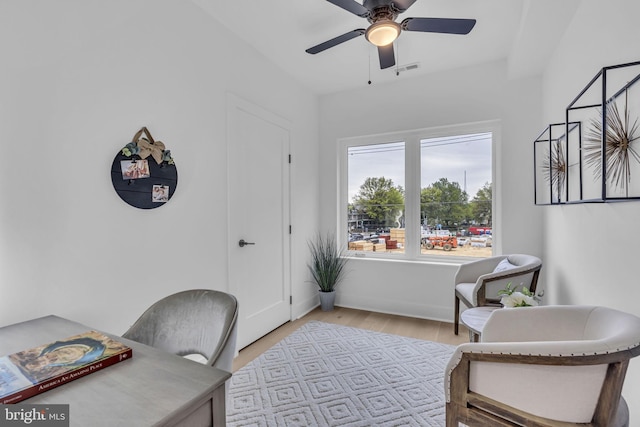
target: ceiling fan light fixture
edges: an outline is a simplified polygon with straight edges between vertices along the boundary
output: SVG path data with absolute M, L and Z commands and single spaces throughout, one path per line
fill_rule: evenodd
M 365 36 L 368 41 L 377 46 L 386 46 L 392 43 L 396 40 L 400 33 L 401 29 L 400 25 L 394 21 L 386 20 L 381 20 L 371 25 L 366 31 Z

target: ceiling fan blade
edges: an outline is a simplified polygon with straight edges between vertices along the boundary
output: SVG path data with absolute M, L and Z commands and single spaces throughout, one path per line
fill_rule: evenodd
M 326 0 L 329 2 L 360 17 L 365 17 L 369 15 L 370 11 L 362 5 L 354 0 Z
M 439 18 L 407 18 L 401 22 L 401 30 L 440 33 L 457 34 L 467 34 L 475 27 L 476 19 L 461 19 Z
M 380 64 L 380 69 L 385 69 L 391 67 L 395 65 L 395 59 L 393 43 L 388 44 L 390 45 L 383 46 L 379 46 L 378 49 Z
M 345 42 L 354 38 L 365 34 L 365 29 L 357 29 L 352 31 L 351 31 L 334 38 L 305 50 L 308 54 L 316 54 L 330 48 Z
M 417 1 L 415 0 L 393 0 L 392 3 L 393 7 L 400 13 L 404 12 Z

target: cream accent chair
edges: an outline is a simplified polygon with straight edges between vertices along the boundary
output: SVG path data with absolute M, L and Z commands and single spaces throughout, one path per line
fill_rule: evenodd
M 481 342 L 458 345 L 445 370 L 446 427 L 456 427 L 461 423 L 470 426 L 572 426 L 615 427 L 628 425 L 628 408 L 620 395 L 630 358 L 640 355 L 640 318 L 611 308 L 588 306 L 542 306 L 495 310 L 490 316 L 481 335 Z
M 519 290 L 523 287 L 527 287 L 531 292 L 535 293 L 539 274 L 542 264 L 541 260 L 534 256 L 522 254 L 512 254 L 486 258 L 460 265 L 454 279 L 455 288 L 454 333 L 458 335 L 459 328 L 460 306 L 461 300 L 467 307 L 492 306 L 501 306 L 499 302 L 498 291 L 505 288 L 509 282 Z M 505 270 L 497 272 L 494 271 L 499 264 L 507 266 Z
M 219 291 L 203 289 L 195 289 L 176 293 L 163 298 L 148 308 L 122 337 L 129 339 L 227 371 L 232 373 L 232 364 L 235 353 L 237 330 L 238 304 L 236 299 L 233 295 Z

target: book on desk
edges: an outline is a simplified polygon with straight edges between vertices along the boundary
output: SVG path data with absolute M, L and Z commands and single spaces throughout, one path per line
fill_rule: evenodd
M 0 357 L 0 404 L 16 403 L 112 365 L 132 358 L 132 348 L 97 331 L 87 331 L 87 332 L 26 350 Z

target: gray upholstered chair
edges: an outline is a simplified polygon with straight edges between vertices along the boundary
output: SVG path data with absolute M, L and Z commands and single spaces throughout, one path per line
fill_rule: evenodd
M 547 426 L 620 427 L 629 425 L 628 407 L 620 395 L 630 358 L 640 355 L 640 317 L 609 308 L 590 306 L 541 306 L 494 310 L 487 321 L 480 342 L 459 345 L 450 360 L 445 372 L 446 427 L 458 427 L 458 422 L 470 426 Z
M 203 363 L 231 372 L 235 349 L 237 330 L 238 302 L 234 296 L 220 291 L 199 289 L 183 291 L 166 297 L 149 307 L 122 337 L 182 356 L 200 355 Z
M 454 334 L 458 334 L 459 327 L 460 305 L 461 300 L 467 307 L 492 306 L 500 306 L 500 298 L 497 294 L 499 290 L 504 289 L 509 282 L 513 287 L 519 290 L 523 287 L 527 287 L 532 293 L 536 292 L 538 278 L 542 263 L 540 259 L 532 255 L 518 254 L 512 254 L 485 258 L 460 265 L 454 278 L 455 292 L 454 323 Z

